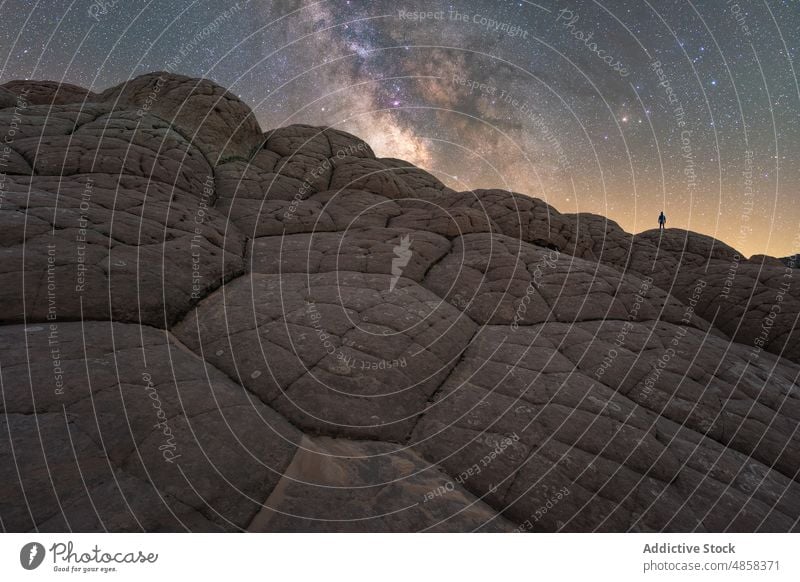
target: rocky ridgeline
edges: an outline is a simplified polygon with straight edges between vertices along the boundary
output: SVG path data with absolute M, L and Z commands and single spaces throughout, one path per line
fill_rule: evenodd
M 263 133 L 247 106 L 213 82 L 154 72 L 98 94 L 73 86 L 33 81 L 8 82 L 0 91 L 3 178 L 0 235 L 2 246 L 0 513 L 3 530 L 496 531 L 797 531 L 800 514 L 799 297 L 796 271 L 767 256 L 750 261 L 715 239 L 679 229 L 631 235 L 603 216 L 560 213 L 540 200 L 501 190 L 454 192 L 432 175 L 399 159 L 376 158 L 367 143 L 336 129 L 294 125 Z

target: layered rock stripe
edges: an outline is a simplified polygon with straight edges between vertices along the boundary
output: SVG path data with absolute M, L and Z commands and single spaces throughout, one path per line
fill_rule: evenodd
M 540 200 L 504 190 L 453 191 L 430 173 L 399 159 L 379 158 L 363 140 L 335 128 L 294 125 L 263 132 L 246 104 L 211 81 L 154 72 L 99 93 L 51 82 L 15 81 L 0 87 L 2 270 L 0 328 L 0 526 L 13 531 L 797 531 L 800 514 L 798 283 L 793 261 L 745 256 L 716 239 L 676 229 L 632 235 L 604 216 L 562 213 Z

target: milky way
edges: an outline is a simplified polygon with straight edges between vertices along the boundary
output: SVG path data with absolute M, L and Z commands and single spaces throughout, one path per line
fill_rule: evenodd
M 109 2 L 81 0 L 73 2 L 3 2 L 0 26 L 3 42 L 1 81 L 29 78 L 61 80 L 100 90 L 147 71 L 162 70 L 214 79 L 251 105 L 264 129 L 295 123 L 336 126 L 365 138 L 381 156 L 402 158 L 429 170 L 455 189 L 504 188 L 540 197 L 562 211 L 604 214 L 632 233 L 653 228 L 663 208 L 671 225 L 713 235 L 747 254 L 766 253 L 781 257 L 800 250 L 800 94 L 794 61 L 800 36 L 800 5 L 793 1 L 556 1 L 408 2 L 400 1 L 242 2 Z

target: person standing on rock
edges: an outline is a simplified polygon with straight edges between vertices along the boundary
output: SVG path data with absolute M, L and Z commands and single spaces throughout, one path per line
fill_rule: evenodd
M 666 220 L 666 216 L 665 216 L 663 211 L 661 211 L 659 216 L 658 219 L 659 226 L 659 230 L 663 231 L 665 228 Z

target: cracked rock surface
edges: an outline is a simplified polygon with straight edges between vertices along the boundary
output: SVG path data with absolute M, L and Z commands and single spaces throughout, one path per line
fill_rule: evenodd
M 0 87 L 0 132 L 15 131 L 7 152 L 0 215 L 0 320 L 0 523 L 5 531 L 800 531 L 800 338 L 797 331 L 800 297 L 792 260 L 744 256 L 708 236 L 674 229 L 632 235 L 601 215 L 561 213 L 541 200 L 502 190 L 453 191 L 430 173 L 395 158 L 378 158 L 367 143 L 339 129 L 294 125 L 263 132 L 247 105 L 211 81 L 153 72 L 99 93 L 49 82 L 15 81 Z

